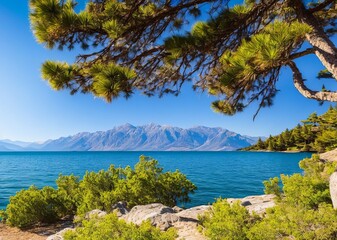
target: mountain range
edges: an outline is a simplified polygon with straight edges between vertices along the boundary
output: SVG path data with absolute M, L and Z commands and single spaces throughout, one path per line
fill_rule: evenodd
M 246 136 L 218 127 L 209 127 L 201 126 L 185 129 L 177 127 L 163 126 L 155 124 L 151 124 L 142 126 L 134 126 L 130 124 L 119 126 L 107 131 L 100 131 L 91 133 L 87 132 L 79 133 L 75 135 L 47 141 L 42 143 L 34 143 L 6 140 L 0 140 L 0 151 L 231 151 L 255 144 L 258 138 Z

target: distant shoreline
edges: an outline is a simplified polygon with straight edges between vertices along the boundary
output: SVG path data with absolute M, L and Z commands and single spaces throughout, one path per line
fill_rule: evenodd
M 312 153 L 316 153 L 318 152 L 310 151 L 297 151 L 293 150 L 289 151 L 281 151 L 259 150 L 243 150 L 237 149 L 239 150 L 231 150 L 227 151 L 219 150 L 211 150 L 207 151 L 203 150 L 202 151 L 194 150 L 26 150 L 20 151 L 1 151 L 0 149 L 0 153 L 52 153 L 83 153 L 83 152 L 90 153 L 102 153 L 117 152 L 115 153 L 122 152 L 128 152 L 132 153 L 143 152 L 145 153 L 150 152 L 186 152 L 186 153 L 190 152 L 203 153 L 201 152 L 208 153 L 218 153 L 223 152 L 221 153 L 240 152 L 260 152 L 271 153 L 275 152 L 284 153 L 303 153 L 308 152 Z
M 238 150 L 236 151 L 249 152 L 271 152 L 286 153 L 306 153 L 304 152 L 313 153 L 319 153 L 315 151 L 309 151 L 293 150 L 279 151 L 263 150 Z

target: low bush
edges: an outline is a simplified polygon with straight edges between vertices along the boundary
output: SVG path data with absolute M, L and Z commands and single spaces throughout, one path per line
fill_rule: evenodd
M 141 156 L 134 169 L 128 166 L 125 168 L 116 168 L 112 165 L 106 170 L 102 170 L 98 172 L 87 172 L 81 181 L 77 176 L 72 175 L 66 176 L 60 175 L 56 181 L 57 189 L 50 187 L 45 187 L 41 189 L 33 186 L 26 190 L 22 190 L 10 198 L 10 201 L 5 212 L 1 213 L 1 216 L 5 216 L 8 224 L 22 228 L 31 226 L 37 223 L 49 223 L 54 222 L 68 215 L 83 214 L 94 209 L 98 209 L 110 212 L 113 204 L 119 201 L 125 201 L 130 208 L 136 205 L 159 202 L 169 206 L 173 206 L 180 202 L 186 202 L 190 201 L 189 194 L 194 192 L 196 186 L 179 171 L 171 172 L 164 172 L 156 160 L 145 156 Z
M 252 225 L 260 218 L 256 215 L 250 215 L 246 208 L 242 206 L 239 201 L 229 204 L 226 199 L 219 199 L 212 205 L 212 209 L 199 218 L 203 233 L 211 239 L 218 240 L 233 240 L 237 239 L 243 240 L 247 239 L 247 233 Z
M 329 177 L 336 168 L 336 163 L 332 162 L 322 162 L 317 155 L 313 155 L 313 157 L 304 159 L 300 163 L 300 167 L 304 170 L 304 174 L 296 174 L 289 176 L 281 175 L 281 180 L 283 185 L 282 192 L 279 183 L 279 178 L 274 178 L 264 182 L 266 188 L 264 192 L 276 194 L 278 196 L 275 207 L 267 209 L 267 213 L 260 217 L 249 215 L 247 211 L 237 203 L 230 205 L 224 200 L 219 200 L 213 204 L 213 209 L 201 218 L 201 223 L 204 228 L 203 233 L 210 238 L 216 240 L 223 239 L 242 240 L 240 239 L 259 240 L 284 239 L 301 239 L 311 240 L 315 239 L 326 240 L 332 240 L 337 239 L 337 211 L 332 208 L 329 190 Z
M 150 222 L 144 222 L 139 226 L 131 223 L 129 224 L 123 220 L 119 220 L 115 214 L 109 214 L 102 218 L 94 218 L 88 221 L 84 220 L 81 227 L 77 227 L 75 231 L 67 231 L 63 239 L 68 240 L 103 240 L 101 239 L 110 240 L 124 240 L 128 239 L 147 240 L 171 240 L 175 239 L 177 235 L 175 229 L 171 228 L 164 232 L 157 228 L 152 226 Z
M 112 164 L 107 171 L 102 170 L 97 173 L 93 172 L 87 172 L 80 183 L 80 187 L 82 194 L 82 200 L 78 207 L 78 214 L 82 214 L 93 209 L 100 209 L 110 212 L 113 204 L 119 201 L 126 201 L 129 208 L 137 205 L 158 202 L 171 207 L 175 206 L 179 202 L 186 202 L 190 201 L 189 194 L 194 192 L 196 187 L 185 175 L 178 171 L 172 172 L 163 172 L 163 169 L 159 166 L 157 161 L 151 158 L 141 156 L 139 161 L 132 170 L 131 167 L 121 168 L 115 168 Z
M 7 218 L 6 221 L 8 224 L 22 228 L 29 227 L 37 223 L 41 222 L 46 223 L 50 223 L 54 222 L 59 219 L 67 213 L 67 210 L 65 206 L 65 202 L 63 198 L 59 196 L 58 191 L 53 188 L 49 187 L 45 187 L 40 190 L 36 186 L 32 186 L 27 190 L 23 190 L 19 191 L 16 195 L 10 198 L 10 204 L 8 204 L 6 211 Z
M 310 209 L 292 205 L 284 202 L 275 207 L 267 210 L 266 216 L 264 217 L 262 221 L 256 223 L 248 232 L 248 239 L 255 240 L 287 239 L 310 240 L 318 239 L 323 240 L 333 240 L 337 239 L 337 214 L 330 204 L 323 203 L 318 205 L 317 209 Z

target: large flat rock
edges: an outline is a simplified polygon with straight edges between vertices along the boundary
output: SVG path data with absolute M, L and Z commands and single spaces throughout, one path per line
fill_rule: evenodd
M 210 209 L 210 206 L 199 206 L 184 210 L 177 208 L 171 208 L 159 203 L 153 203 L 155 204 L 142 205 L 136 206 L 132 208 L 130 212 L 120 217 L 128 222 L 132 222 L 136 224 L 140 224 L 143 221 L 149 220 L 153 226 L 159 227 L 162 230 L 166 230 L 171 227 L 176 228 L 178 233 L 178 239 L 193 240 L 202 240 L 206 239 L 197 229 L 198 219 L 198 215 L 203 214 L 206 210 Z
M 254 212 L 258 214 L 262 214 L 265 213 L 266 209 L 269 208 L 276 206 L 274 201 L 275 195 L 271 194 L 269 194 L 267 195 L 248 196 L 244 198 L 229 198 L 226 200 L 230 203 L 232 203 L 236 201 L 240 201 L 243 206 L 245 206 L 250 213 Z
M 321 159 L 327 161 L 337 161 L 337 149 L 336 149 L 323 153 L 319 154 L 320 158 Z
M 130 222 L 134 223 L 138 225 L 142 223 L 143 221 L 150 220 L 152 225 L 156 226 L 162 229 L 162 230 L 166 230 L 172 223 L 173 222 L 178 221 L 178 218 L 174 215 L 175 211 L 171 208 L 159 203 L 152 203 L 154 204 L 140 205 L 136 206 L 131 209 L 129 213 L 126 214 L 121 216 L 120 218 L 124 219 L 126 222 Z

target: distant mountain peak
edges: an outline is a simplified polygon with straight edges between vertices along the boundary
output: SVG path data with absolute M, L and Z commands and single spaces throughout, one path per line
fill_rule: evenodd
M 126 127 L 133 128 L 135 127 L 135 126 L 129 123 L 124 123 L 126 124 L 120 126 Z

